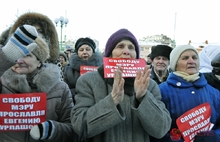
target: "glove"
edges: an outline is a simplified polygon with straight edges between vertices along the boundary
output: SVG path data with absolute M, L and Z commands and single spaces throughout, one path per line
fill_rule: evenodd
M 38 34 L 35 28 L 36 27 L 34 27 L 30 25 L 24 25 L 22 26 L 17 28 L 14 34 L 9 40 L 6 45 L 1 49 L 8 58 L 10 60 L 13 62 L 14 62 L 18 59 L 23 57 L 29 54 L 35 47 L 36 49 L 37 44 L 33 41 L 37 38 Z
M 220 136 L 214 131 L 204 131 L 206 132 L 201 132 L 196 135 L 194 141 L 195 142 L 220 142 Z
M 30 131 L 30 134 L 33 139 L 37 140 L 41 140 L 50 139 L 54 136 L 56 129 L 55 124 L 54 126 L 53 121 L 49 120 L 47 121 L 46 121 L 37 125 L 33 126 Z

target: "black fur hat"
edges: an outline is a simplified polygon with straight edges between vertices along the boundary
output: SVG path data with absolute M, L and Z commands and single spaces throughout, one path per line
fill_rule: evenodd
M 153 47 L 151 53 L 151 57 L 152 61 L 155 57 L 159 56 L 163 56 L 169 59 L 170 61 L 170 54 L 172 50 L 172 47 L 165 45 L 157 45 Z
M 77 53 L 79 48 L 84 44 L 88 45 L 92 48 L 94 53 L 95 53 L 96 46 L 95 42 L 91 39 L 87 37 L 85 38 L 80 38 L 76 41 L 75 46 L 75 52 Z

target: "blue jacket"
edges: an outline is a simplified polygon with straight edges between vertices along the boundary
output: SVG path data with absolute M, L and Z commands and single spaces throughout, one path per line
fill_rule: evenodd
M 172 120 L 172 124 L 170 130 L 173 128 L 177 128 L 176 121 L 177 118 L 187 111 L 197 106 L 206 102 L 209 102 L 211 106 L 212 111 L 211 120 L 210 120 L 215 126 L 213 128 L 216 133 L 220 134 L 220 128 L 217 123 L 217 119 L 220 119 L 220 95 L 219 91 L 208 84 L 203 74 L 200 74 L 200 78 L 194 82 L 191 83 L 186 81 L 182 78 L 172 73 L 171 72 L 167 80 L 167 81 L 159 85 L 160 91 L 161 89 L 162 101 L 165 103 L 166 107 L 170 113 Z M 169 131 L 163 138 L 158 141 L 165 142 L 172 142 L 170 138 Z M 179 141 L 179 142 L 183 142 L 183 139 Z

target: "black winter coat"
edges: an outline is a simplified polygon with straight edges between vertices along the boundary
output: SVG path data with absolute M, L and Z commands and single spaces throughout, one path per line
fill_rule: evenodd
M 75 89 L 76 83 L 78 79 L 80 76 L 80 67 L 81 65 L 90 66 L 98 66 L 102 65 L 103 61 L 102 56 L 100 53 L 96 52 L 97 53 L 93 53 L 93 55 L 87 60 L 83 60 L 79 57 L 77 53 L 72 54 L 69 61 L 69 66 L 66 66 L 65 70 L 64 71 L 64 80 L 68 85 L 71 91 L 73 97 L 73 101 L 76 93 Z

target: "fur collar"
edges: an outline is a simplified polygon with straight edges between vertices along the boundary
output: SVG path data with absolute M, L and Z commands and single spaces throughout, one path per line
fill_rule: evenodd
M 96 52 L 87 60 L 83 60 L 79 57 L 77 53 L 72 54 L 69 61 L 70 67 L 75 70 L 80 71 L 80 65 L 93 66 L 99 66 L 103 63 L 103 59 L 101 54 L 97 52 Z
M 28 83 L 26 75 L 18 74 L 12 71 L 11 68 L 9 69 L 3 74 L 2 79 L 4 80 L 4 84 L 5 84 L 17 93 L 24 93 L 33 92 L 33 86 L 29 84 L 34 84 L 35 92 L 44 92 L 48 93 L 57 83 L 59 80 L 60 82 L 60 73 L 57 65 L 51 64 L 44 64 L 44 65 L 33 78 L 32 81 L 32 83 Z

